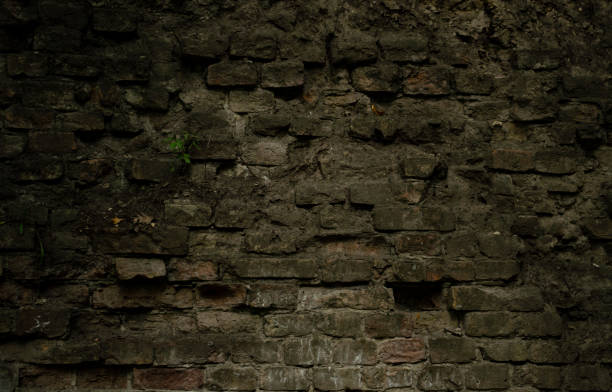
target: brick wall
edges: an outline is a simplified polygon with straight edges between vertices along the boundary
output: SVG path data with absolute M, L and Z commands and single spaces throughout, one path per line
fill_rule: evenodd
M 424 1 L 112 0 L 1 0 L 0 11 L 0 391 L 131 390 L 250 391 L 610 391 L 612 387 L 612 137 L 612 18 L 612 6 L 604 0 L 542 2 L 513 0 Z

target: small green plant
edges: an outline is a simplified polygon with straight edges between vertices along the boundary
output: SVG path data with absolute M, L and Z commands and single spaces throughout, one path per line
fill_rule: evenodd
M 199 149 L 198 142 L 194 134 L 187 133 L 181 134 L 176 134 L 165 139 L 168 144 L 169 149 L 176 154 L 176 158 L 179 163 L 191 164 L 191 156 L 190 152 L 194 149 Z M 174 171 L 176 167 L 172 167 L 172 171 Z

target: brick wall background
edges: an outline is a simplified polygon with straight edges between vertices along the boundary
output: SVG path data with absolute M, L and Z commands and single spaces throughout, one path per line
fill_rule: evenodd
M 493 0 L 439 1 L 234 0 L 2 0 L 0 10 L 0 391 L 18 390 L 375 391 L 511 390 L 612 391 L 612 176 L 612 67 L 612 4 L 604 0 L 555 1 Z M 185 138 L 194 148 L 182 150 L 190 162 L 180 161 L 170 142 Z

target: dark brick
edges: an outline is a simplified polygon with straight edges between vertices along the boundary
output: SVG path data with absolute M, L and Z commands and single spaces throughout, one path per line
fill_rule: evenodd
M 29 250 L 34 249 L 35 232 L 33 228 L 22 224 L 18 225 L 14 224 L 4 224 L 0 226 L 0 249 L 7 250 Z
M 535 168 L 535 153 L 531 151 L 503 149 L 497 149 L 492 151 L 491 168 L 517 172 L 523 172 L 531 170 Z
M 24 2 L 9 2 L 2 4 L 0 10 L 0 25 L 5 26 L 17 26 L 31 23 L 37 20 L 39 16 L 36 3 Z
M 539 288 L 527 286 L 514 288 L 495 288 L 472 286 L 456 286 L 451 288 L 452 304 L 452 308 L 458 310 L 500 310 L 504 309 L 516 311 L 535 311 L 543 309 L 544 304 Z
M 291 119 L 290 117 L 281 113 L 263 113 L 260 113 L 250 116 L 249 121 L 249 125 L 248 127 L 253 133 L 264 136 L 274 136 L 290 127 Z
M 465 331 L 468 336 L 486 336 L 491 337 L 510 336 L 515 330 L 515 323 L 511 313 L 505 312 L 470 312 L 466 314 L 464 324 Z
M 244 61 L 224 61 L 208 66 L 208 73 L 206 80 L 210 86 L 220 86 L 224 87 L 237 86 L 253 86 L 257 84 L 258 74 L 255 64 Z
M 280 353 L 279 340 L 269 340 L 261 339 L 257 336 L 251 335 L 242 335 L 234 338 L 231 350 L 231 360 L 236 363 L 277 363 L 280 361 L 279 356 Z
M 165 202 L 165 218 L 170 224 L 177 225 L 182 225 L 190 227 L 209 227 L 212 223 L 212 208 L 209 204 L 202 202 L 195 203 L 187 199 L 176 199 L 174 200 L 169 200 Z
M 366 335 L 373 338 L 411 337 L 414 329 L 414 323 L 411 316 L 405 313 L 396 313 L 384 314 L 378 314 L 366 317 L 364 320 Z
M 247 289 L 243 284 L 221 283 L 206 283 L 198 286 L 196 290 L 198 294 L 196 298 L 196 306 L 201 307 L 218 308 L 223 309 L 242 305 L 246 303 Z
M 422 35 L 416 34 L 412 34 L 385 32 L 379 39 L 379 43 L 382 49 L 384 58 L 391 61 L 404 62 L 421 62 L 427 59 L 427 51 L 428 39 Z
M 439 255 L 441 251 L 441 241 L 439 233 L 415 233 L 413 234 L 403 234 L 395 239 L 395 247 L 398 253 L 423 254 L 431 256 Z
M 16 181 L 54 181 L 60 179 L 64 173 L 64 168 L 63 163 L 53 159 L 40 159 L 36 160 L 31 160 L 23 162 L 16 170 L 15 177 Z
M 74 375 L 74 371 L 70 369 L 49 367 L 26 366 L 28 367 L 22 367 L 19 371 L 19 384 L 20 388 L 40 388 L 62 390 L 68 389 L 72 387 L 72 382 Z
M 373 275 L 372 266 L 373 268 L 373 260 L 362 259 L 327 258 L 321 265 L 321 280 L 324 282 L 350 282 L 369 281 Z
M 504 389 L 509 387 L 509 369 L 508 365 L 504 364 L 483 363 L 473 365 L 468 368 L 465 375 L 465 383 L 468 388 L 478 390 Z
M 610 88 L 603 77 L 599 75 L 583 74 L 563 75 L 563 85 L 567 96 L 579 98 L 606 98 L 610 96 Z
M 313 317 L 309 314 L 298 314 L 294 313 L 292 314 L 287 314 L 269 315 L 265 317 L 264 331 L 267 336 L 278 337 L 282 337 L 290 335 L 299 336 L 307 335 L 313 331 L 314 327 L 314 322 Z
M 355 30 L 348 30 L 341 33 L 331 41 L 331 62 L 336 65 L 342 64 L 353 65 L 372 61 L 376 59 L 378 53 L 376 39 L 368 34 Z
M 229 96 L 229 104 L 231 110 L 237 113 L 248 113 L 273 111 L 275 104 L 274 94 L 270 91 L 262 89 L 257 89 L 253 90 L 231 90 Z M 266 145 L 276 145 L 281 143 L 270 141 L 262 142 Z
M 125 98 L 126 102 L 136 109 L 152 111 L 158 111 L 163 112 L 168 110 L 169 100 L 169 94 L 166 88 L 162 87 L 150 87 L 146 89 L 128 89 L 125 94 Z
M 241 277 L 250 278 L 300 278 L 305 279 L 317 277 L 317 268 L 315 260 L 305 259 L 243 259 L 234 263 L 233 267 L 236 274 Z
M 345 200 L 345 190 L 339 185 L 334 183 L 306 181 L 296 185 L 295 194 L 296 205 L 300 206 L 309 205 L 314 205 L 326 203 L 337 203 Z
M 435 391 L 458 390 L 462 389 L 464 380 L 463 375 L 459 368 L 454 365 L 449 366 L 441 365 L 432 365 L 423 369 L 418 378 L 418 385 L 420 389 L 427 391 Z
M 173 165 L 176 164 L 173 161 L 165 160 L 137 159 L 132 159 L 130 167 L 130 175 L 135 180 L 156 182 L 160 182 L 168 179 L 174 175 Z
M 75 151 L 77 147 L 73 132 L 30 132 L 28 140 L 28 150 L 33 152 L 54 153 L 63 153 Z
M 302 310 L 324 308 L 340 308 L 367 309 L 371 310 L 378 309 L 390 308 L 393 302 L 391 294 L 391 290 L 381 287 L 351 288 L 334 288 L 304 287 L 299 290 L 298 309 Z
M 208 367 L 206 370 L 206 387 L 211 390 L 216 390 L 231 391 L 235 390 L 244 391 L 249 391 L 257 389 L 259 375 L 256 369 L 251 367 Z
M 341 339 L 336 341 L 335 347 L 333 353 L 333 362 L 345 365 L 374 365 L 377 361 L 377 347 L 375 342 L 371 340 L 361 339 Z
M 520 271 L 520 266 L 517 261 L 507 260 L 502 261 L 480 260 L 474 262 L 474 277 L 478 280 L 495 280 L 499 279 L 504 280 L 508 280 L 518 275 Z
M 76 29 L 82 29 L 88 24 L 89 18 L 89 10 L 86 3 L 76 0 L 41 0 L 39 4 L 40 16 L 47 24 L 51 24 L 64 25 Z
M 487 95 L 493 91 L 493 82 L 492 75 L 483 72 L 465 71 L 460 71 L 455 74 L 455 85 L 458 92 L 463 94 L 482 95 Z
M 197 321 L 199 330 L 205 333 L 225 333 L 229 334 L 240 333 L 257 333 L 261 331 L 261 319 L 259 316 L 245 313 L 237 313 L 218 311 L 205 311 L 197 313 Z
M 557 313 L 551 310 L 540 313 L 524 313 L 517 315 L 515 322 L 517 333 L 522 336 L 561 336 L 563 329 L 563 321 Z
M 97 308 L 123 309 L 164 307 L 189 308 L 193 306 L 193 293 L 191 288 L 181 288 L 165 287 L 165 285 L 158 283 L 145 285 L 141 283 L 139 286 L 111 286 L 104 288 L 97 289 L 93 294 L 92 299 L 93 306 Z
M 232 344 L 227 335 L 223 334 L 200 334 L 188 336 L 178 336 L 159 342 L 155 341 L 155 364 L 159 366 L 184 366 L 185 363 L 200 364 L 220 363 L 225 362 L 232 348 Z
M 518 69 L 530 69 L 538 71 L 547 70 L 552 70 L 556 69 L 561 65 L 563 58 L 562 52 L 558 50 L 534 50 L 528 49 L 526 50 L 518 50 L 516 53 L 516 65 Z
M 565 369 L 565 382 L 569 390 L 574 391 L 605 391 L 609 389 L 612 382 L 609 370 L 595 365 L 590 365 L 578 364 Z
M 414 157 L 406 158 L 402 160 L 401 164 L 402 170 L 401 174 L 405 177 L 411 177 L 423 179 L 426 179 L 432 176 L 436 167 L 438 163 L 435 156 L 431 156 Z
M 47 129 L 52 128 L 55 118 L 55 114 L 53 111 L 44 109 L 35 109 L 15 105 L 4 111 L 4 119 L 8 128 L 23 129 Z
M 268 28 L 257 28 L 253 30 L 246 30 L 238 33 L 231 38 L 230 53 L 233 56 L 248 57 L 263 60 L 271 60 L 276 57 L 277 47 L 277 40 L 275 30 Z
M 394 364 L 399 363 L 416 363 L 426 359 L 425 346 L 422 340 L 419 338 L 401 339 L 388 340 L 380 343 L 378 349 L 378 357 L 382 362 Z
M 15 322 L 16 310 L 6 309 L 0 309 L 0 335 L 6 334 L 10 334 L 15 332 Z
M 398 91 L 400 87 L 400 77 L 399 68 L 394 64 L 386 63 L 382 63 L 374 66 L 361 67 L 357 68 L 351 73 L 352 83 L 357 91 L 380 93 L 393 93 Z
M 151 60 L 147 57 L 143 55 L 126 58 L 112 56 L 108 57 L 104 60 L 105 72 L 111 79 L 117 82 L 145 82 L 150 79 L 151 69 Z M 116 100 L 120 97 L 112 97 Z
M 312 371 L 309 369 L 293 367 L 270 367 L 263 370 L 260 387 L 265 390 L 280 391 L 306 390 L 311 385 Z
M 13 54 L 9 54 L 6 59 L 7 65 L 7 71 L 10 76 L 15 76 L 40 77 L 46 75 L 48 68 L 47 61 L 47 57 L 41 54 L 34 52 L 35 53 Z
M 199 389 L 204 383 L 203 370 L 199 369 L 183 369 L 161 368 L 152 368 L 140 369 L 136 368 L 133 372 L 133 387 L 140 389 L 157 389 L 180 390 L 192 390 Z
M 229 37 L 223 34 L 218 27 L 213 27 L 208 26 L 204 27 L 194 27 L 179 33 L 179 40 L 181 44 L 182 54 L 185 56 L 208 59 L 213 59 L 219 57 L 226 52 L 229 46 Z
M 440 338 L 433 338 L 429 339 L 429 346 L 431 363 L 463 363 L 470 362 L 476 359 L 476 346 L 474 342 L 465 338 L 449 337 L 444 337 Z
M 450 94 L 450 74 L 447 68 L 443 67 L 432 67 L 430 68 L 421 68 L 407 72 L 404 78 L 403 87 L 404 93 L 408 95 L 421 96 L 438 96 Z
M 97 367 L 77 370 L 76 385 L 78 388 L 93 389 L 123 389 L 127 388 L 127 384 L 128 372 L 124 369 L 118 369 L 114 367 Z
M 62 26 L 49 26 L 41 25 L 35 32 L 33 44 L 33 49 L 37 51 L 43 51 L 69 53 L 73 53 L 78 52 L 81 46 L 81 33 L 79 30 Z
M 330 313 L 328 312 L 319 314 L 316 319 L 316 325 L 318 330 L 327 335 L 338 337 L 357 337 L 362 335 L 362 315 L 354 311 L 335 311 Z
M 300 61 L 290 60 L 267 63 L 262 66 L 262 87 L 267 88 L 285 88 L 302 86 L 304 83 L 304 64 Z
M 479 233 L 477 236 L 479 246 L 482 253 L 491 258 L 514 258 L 521 247 L 521 243 L 517 236 L 511 236 L 506 234 L 502 234 L 498 232 L 492 232 L 488 233 Z
M 105 128 L 104 118 L 102 113 L 98 112 L 76 112 L 72 113 L 68 113 L 58 116 L 58 119 L 63 129 L 69 131 L 84 131 L 88 132 L 93 131 L 103 131 Z
M 54 57 L 50 65 L 51 72 L 54 74 L 64 76 L 73 77 L 94 78 L 100 74 L 102 65 L 97 58 L 91 56 L 74 54 L 75 55 L 62 55 Z
M 373 212 L 374 227 L 378 230 L 385 231 L 410 230 L 425 230 L 452 231 L 455 227 L 455 216 L 449 209 L 442 207 L 436 208 L 432 207 L 410 206 L 385 206 L 381 207 L 376 207 Z
M 291 126 L 289 129 L 288 133 L 293 136 L 322 137 L 331 136 L 334 131 L 334 125 L 332 121 L 327 120 L 323 120 L 315 116 L 309 116 L 306 115 L 302 116 L 297 116 L 291 119 Z
M 557 114 L 557 106 L 555 101 L 547 97 L 539 97 L 528 100 L 517 100 L 514 104 L 511 110 L 511 115 L 514 120 L 518 122 L 542 122 L 554 120 Z
M 184 227 L 168 226 L 155 226 L 149 235 L 142 233 L 120 233 L 100 235 L 97 239 L 97 246 L 101 251 L 111 254 L 128 254 L 179 255 L 186 255 L 188 247 L 188 238 L 189 234 L 188 229 Z
M 60 337 L 67 333 L 71 315 L 70 311 L 66 309 L 50 309 L 42 307 L 31 309 L 22 309 L 17 313 L 16 324 L 16 333 L 19 335 L 39 335 L 51 338 L 55 338 Z
M 92 22 L 92 26 L 95 31 L 111 33 L 132 33 L 136 31 L 137 25 L 137 15 L 126 9 L 112 9 L 94 8 Z
M 570 153 L 564 153 L 557 151 L 541 151 L 535 154 L 535 169 L 539 172 L 550 174 L 571 174 L 575 172 L 577 168 L 577 161 L 578 157 L 574 154 Z
M 530 346 L 529 341 L 519 340 L 493 340 L 483 345 L 484 351 L 484 359 L 499 362 L 525 362 L 528 358 L 528 350 Z
M 585 228 L 590 237 L 597 239 L 608 240 L 612 239 L 612 219 L 587 219 L 585 223 Z

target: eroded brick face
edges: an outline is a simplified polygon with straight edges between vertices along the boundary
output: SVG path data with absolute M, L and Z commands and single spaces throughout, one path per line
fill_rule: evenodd
M 423 1 L 262 1 L 0 0 L 0 392 L 133 391 L 608 391 L 612 388 L 612 243 L 612 36 L 609 29 L 612 6 L 607 0 L 551 2 L 513 0 Z

